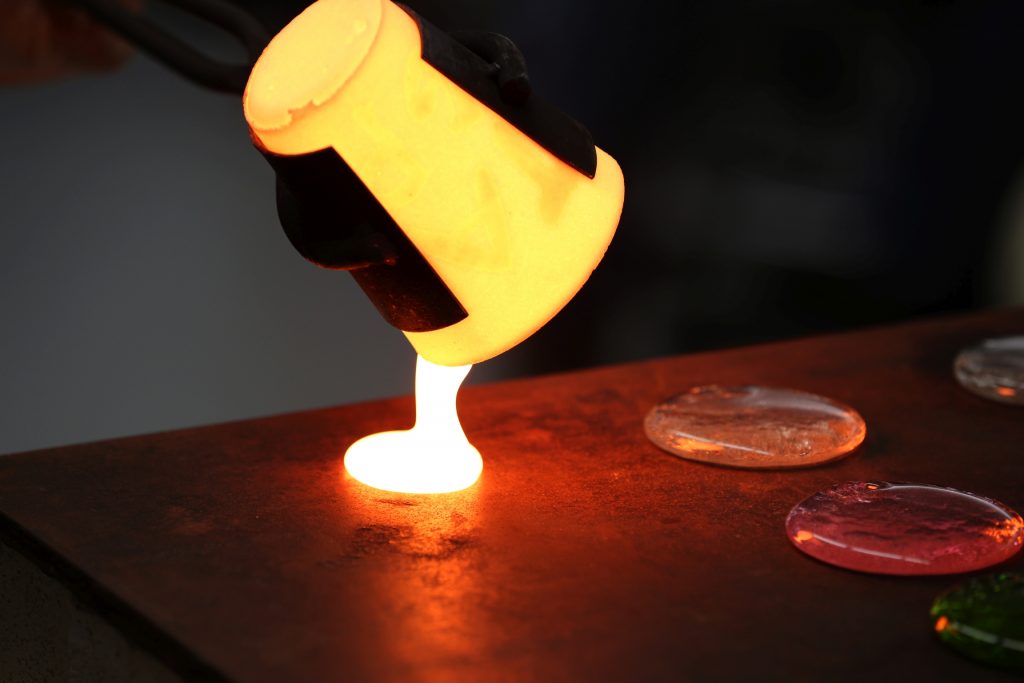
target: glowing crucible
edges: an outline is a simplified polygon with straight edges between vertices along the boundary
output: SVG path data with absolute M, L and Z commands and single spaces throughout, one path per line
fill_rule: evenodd
M 349 270 L 387 320 L 403 331 L 420 356 L 417 374 L 417 423 L 412 431 L 374 435 L 356 443 L 345 458 L 348 472 L 371 486 L 408 492 L 449 491 L 471 485 L 480 471 L 479 456 L 462 434 L 454 407 L 455 392 L 471 365 L 502 353 L 532 335 L 573 297 L 602 258 L 618 224 L 624 193 L 622 173 L 614 160 L 595 146 L 586 130 L 534 94 L 510 103 L 501 90 L 495 64 L 390 0 L 318 0 L 297 17 L 272 40 L 252 70 L 242 104 L 255 143 L 277 172 L 279 213 L 289 238 L 303 256 L 322 266 Z M 424 460 L 463 459 L 473 466 L 441 482 Z M 446 430 L 453 435 L 451 445 L 440 448 L 437 435 Z M 425 393 L 437 382 L 438 399 Z

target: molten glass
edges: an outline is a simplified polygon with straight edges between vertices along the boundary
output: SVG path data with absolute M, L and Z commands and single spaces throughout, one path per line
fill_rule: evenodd
M 362 483 L 377 489 L 405 493 L 447 493 L 467 488 L 476 482 L 482 471 L 482 459 L 476 448 L 470 444 L 462 428 L 457 414 L 456 399 L 459 388 L 471 369 L 471 365 L 452 367 L 437 365 L 418 355 L 416 374 L 416 422 L 412 429 L 371 434 L 354 443 L 346 452 L 344 464 L 348 473 Z
M 536 332 L 575 295 L 602 258 L 618 225 L 624 198 L 623 174 L 614 159 L 598 148 L 593 178 L 574 169 L 423 59 L 424 37 L 416 20 L 392 0 L 317 0 L 283 29 L 267 47 L 252 71 L 243 99 L 245 115 L 258 146 L 276 155 L 302 155 L 333 148 L 419 251 L 469 315 L 464 320 L 440 329 L 405 334 L 419 354 L 416 385 L 417 420 L 412 430 L 378 433 L 359 440 L 345 454 L 345 468 L 354 478 L 374 488 L 405 493 L 448 493 L 472 486 L 482 471 L 482 457 L 464 436 L 456 411 L 456 391 L 472 366 L 508 350 Z

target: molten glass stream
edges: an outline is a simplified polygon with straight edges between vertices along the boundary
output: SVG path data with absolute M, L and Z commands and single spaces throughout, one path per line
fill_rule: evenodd
M 383 432 L 367 436 L 354 443 L 346 452 L 344 464 L 349 474 L 364 484 L 382 490 L 406 493 L 443 493 L 457 491 L 473 485 L 480 476 L 483 465 L 479 452 L 469 442 L 461 426 L 456 409 L 456 395 L 473 365 L 453 367 L 437 365 L 418 355 L 415 384 L 416 422 L 411 430 Z

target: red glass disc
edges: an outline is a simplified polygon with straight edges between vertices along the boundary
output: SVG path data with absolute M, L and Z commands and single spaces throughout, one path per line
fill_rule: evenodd
M 877 482 L 851 482 L 837 485 L 813 495 L 793 508 L 786 519 L 787 534 L 799 550 L 819 560 L 842 567 L 865 572 L 901 575 L 949 574 L 981 569 L 1004 561 L 1019 551 L 1024 540 L 1024 523 L 1020 515 L 998 502 L 973 494 L 933 485 Z

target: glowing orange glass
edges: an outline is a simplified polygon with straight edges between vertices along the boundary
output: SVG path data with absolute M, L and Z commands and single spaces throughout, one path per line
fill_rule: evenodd
M 319 0 L 297 17 L 270 43 L 253 70 L 244 97 L 245 114 L 254 135 L 265 149 L 279 155 L 297 155 L 334 148 L 422 254 L 469 314 L 464 320 L 439 330 L 405 334 L 420 356 L 417 374 L 417 425 L 410 431 L 373 435 L 355 443 L 346 456 L 346 469 L 360 480 L 378 488 L 408 492 L 450 492 L 473 484 L 482 469 L 479 453 L 466 441 L 455 412 L 455 394 L 470 365 L 500 354 L 533 334 L 573 297 L 602 258 L 617 226 L 624 196 L 623 176 L 615 161 L 598 148 L 596 175 L 591 179 L 567 165 L 426 63 L 421 56 L 421 37 L 415 20 L 389 0 Z

